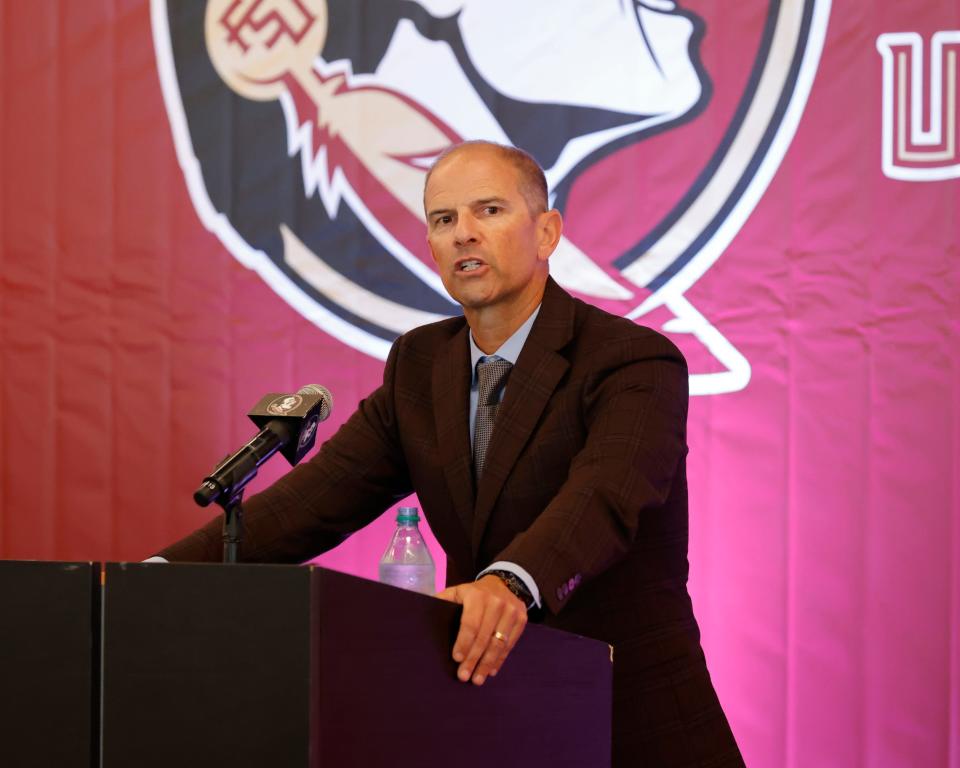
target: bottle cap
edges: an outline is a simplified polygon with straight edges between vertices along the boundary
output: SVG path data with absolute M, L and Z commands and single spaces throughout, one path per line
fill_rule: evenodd
M 397 517 L 396 519 L 398 523 L 403 523 L 418 522 L 419 520 L 418 507 L 399 507 Z

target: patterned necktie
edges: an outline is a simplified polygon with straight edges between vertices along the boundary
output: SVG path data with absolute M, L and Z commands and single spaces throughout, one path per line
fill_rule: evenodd
M 492 432 L 499 404 L 499 396 L 512 366 L 510 362 L 500 358 L 494 357 L 480 360 L 477 365 L 478 385 L 479 394 L 475 420 L 473 448 L 475 477 L 478 482 L 483 472 L 486 452 Z

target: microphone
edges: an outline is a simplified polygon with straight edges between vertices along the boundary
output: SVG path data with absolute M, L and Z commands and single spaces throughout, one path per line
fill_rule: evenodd
M 255 476 L 259 467 L 278 451 L 294 466 L 314 446 L 318 424 L 328 418 L 332 409 L 333 398 L 329 390 L 319 385 L 305 385 L 294 394 L 272 393 L 264 396 L 247 415 L 260 430 L 250 441 L 215 467 L 213 473 L 206 478 L 194 494 L 194 500 L 200 507 L 205 507 L 225 496 L 229 499 L 235 495 Z

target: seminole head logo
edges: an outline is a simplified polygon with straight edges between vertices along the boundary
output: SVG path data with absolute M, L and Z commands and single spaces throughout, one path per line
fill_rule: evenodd
M 458 141 L 480 138 L 522 146 L 546 168 L 553 204 L 565 213 L 567 232 L 550 261 L 552 276 L 566 289 L 594 304 L 665 331 L 681 346 L 691 364 L 691 393 L 706 394 L 740 390 L 749 381 L 750 364 L 685 294 L 721 255 L 762 194 L 789 144 L 816 68 L 829 10 L 829 0 L 770 1 L 764 22 L 721 44 L 739 46 L 722 79 L 710 71 L 712 19 L 668 0 L 529 0 L 207 0 L 152 0 L 153 24 L 159 71 L 181 166 L 200 217 L 240 261 L 257 272 L 298 311 L 346 343 L 382 359 L 398 333 L 460 312 L 444 290 L 426 247 L 422 192 L 426 172 L 436 155 Z

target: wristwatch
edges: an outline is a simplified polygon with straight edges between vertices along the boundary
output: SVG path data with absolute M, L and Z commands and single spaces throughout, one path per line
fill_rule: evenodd
M 516 597 L 522 601 L 529 611 L 535 604 L 533 596 L 524 583 L 517 575 L 510 571 L 498 570 L 491 570 L 483 574 L 483 576 L 494 575 L 501 579 L 505 585 Z

